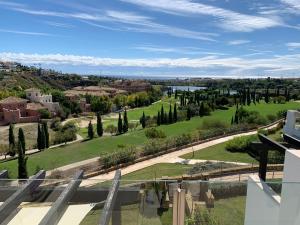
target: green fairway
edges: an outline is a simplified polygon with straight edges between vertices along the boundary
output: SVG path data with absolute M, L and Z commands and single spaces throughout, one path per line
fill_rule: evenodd
M 195 150 L 193 158 L 193 153 L 191 153 L 181 156 L 182 158 L 189 159 L 197 159 L 216 160 L 227 161 L 236 162 L 253 163 L 257 163 L 257 161 L 249 155 L 246 153 L 233 153 L 226 151 L 225 146 L 226 146 L 226 142 L 219 144 L 203 149 L 199 150 L 200 151 Z
M 110 137 L 110 136 L 103 137 L 79 143 L 77 143 L 45 151 L 29 156 L 27 165 L 29 174 L 31 175 L 36 172 L 37 167 L 49 170 L 75 162 L 103 155 L 103 154 L 118 150 L 120 145 L 131 146 L 129 145 L 141 146 L 146 142 L 147 138 L 146 138 L 143 130 L 140 129 L 135 131 L 129 132 L 123 135 Z M 184 121 L 169 125 L 163 125 L 158 128 L 166 133 L 168 137 L 190 132 L 201 126 L 204 119 L 209 117 L 195 117 L 188 121 Z M 253 105 L 245 108 L 258 111 L 263 115 L 274 114 L 281 110 L 288 109 L 295 109 L 300 108 L 300 103 L 292 102 L 284 104 L 266 104 L 262 103 L 255 106 Z M 234 115 L 235 107 L 225 110 L 216 110 L 211 114 L 210 118 L 215 118 L 226 122 L 230 125 L 231 117 Z M 232 153 L 220 155 L 214 154 L 215 158 L 208 158 L 211 159 L 215 159 L 233 161 L 249 162 L 249 159 L 247 155 L 239 156 L 236 161 Z M 10 173 L 11 177 L 17 177 L 17 160 L 0 163 L 0 169 L 8 169 Z

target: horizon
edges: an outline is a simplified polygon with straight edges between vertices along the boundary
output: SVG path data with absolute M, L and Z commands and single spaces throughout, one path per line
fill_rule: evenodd
M 216 1 L 206 0 L 202 1 L 182 0 L 158 0 L 149 2 L 140 0 L 120 0 L 99 2 L 95 1 L 86 2 L 82 1 L 41 1 L 31 0 L 24 3 L 20 1 L 8 1 L 0 0 L 1 17 L 0 30 L 2 45 L 0 52 L 0 61 L 13 61 L 28 65 L 38 66 L 68 73 L 75 73 L 83 75 L 88 75 L 150 78 L 148 77 L 167 78 L 231 78 L 235 79 L 250 78 L 299 78 L 300 64 L 300 42 L 299 37 L 300 29 L 299 18 L 300 4 L 293 0 L 239 2 L 232 0 Z

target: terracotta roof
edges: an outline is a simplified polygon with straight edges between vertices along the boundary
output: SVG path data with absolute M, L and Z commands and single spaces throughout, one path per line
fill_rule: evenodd
M 0 102 L 0 104 L 15 103 L 23 103 L 28 101 L 28 100 L 16 97 L 11 96 L 9 97 L 8 97 L 4 99 L 3 98 Z
M 38 103 L 28 103 L 26 109 L 37 110 L 41 109 L 45 109 L 46 107 L 45 108 L 42 104 Z
M 30 88 L 25 90 L 26 92 L 35 91 L 40 91 L 40 89 L 36 88 Z

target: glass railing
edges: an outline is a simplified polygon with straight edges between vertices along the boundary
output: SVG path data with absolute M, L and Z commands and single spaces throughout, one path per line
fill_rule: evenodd
M 295 206 L 300 205 L 300 183 L 281 183 L 280 178 L 271 179 L 264 183 L 257 179 L 257 174 L 248 180 L 230 178 L 226 181 L 216 180 L 207 181 L 193 180 L 184 180 L 180 181 L 168 179 L 164 180 L 155 179 L 147 180 L 112 180 L 108 181 L 91 179 L 85 180 L 66 179 L 22 180 L 0 179 L 0 224 L 17 224 L 21 225 L 48 224 L 71 224 L 90 225 L 94 224 L 131 225 L 183 225 L 199 225 L 244 225 L 293 224 L 285 221 L 299 209 Z

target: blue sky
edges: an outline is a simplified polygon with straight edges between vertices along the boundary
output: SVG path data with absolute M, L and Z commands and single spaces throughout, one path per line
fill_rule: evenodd
M 202 76 L 263 77 L 268 76 L 289 77 L 300 77 L 300 0 L 266 0 L 262 1 L 252 0 L 141 0 L 101 0 L 77 1 L 46 0 L 8 1 L 0 0 L 0 60 L 9 61 L 15 61 L 32 65 L 40 64 L 44 67 L 51 68 L 67 72 L 75 72 L 85 74 L 142 76 L 184 76 L 189 77 Z

